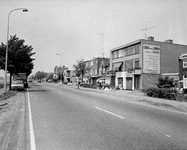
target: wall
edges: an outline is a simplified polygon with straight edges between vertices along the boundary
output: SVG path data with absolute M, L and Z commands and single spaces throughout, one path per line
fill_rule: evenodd
M 178 59 L 179 58 L 181 54 L 183 54 L 187 52 L 187 46 L 183 45 L 173 44 L 167 43 L 165 42 L 153 41 L 142 40 L 142 45 L 144 44 L 151 45 L 160 46 L 160 72 L 161 74 L 166 73 L 175 73 L 179 72 L 179 68 Z
M 142 84 L 141 82 L 140 87 L 141 91 L 142 89 L 146 89 L 150 87 L 157 87 L 156 84 L 157 82 L 158 84 L 158 80 L 161 75 L 153 74 L 141 74 L 141 80 Z

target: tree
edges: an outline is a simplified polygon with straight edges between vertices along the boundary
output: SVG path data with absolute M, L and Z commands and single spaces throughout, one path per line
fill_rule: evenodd
M 10 38 L 8 42 L 8 55 L 7 70 L 10 74 L 10 81 L 11 83 L 11 78 L 13 74 L 24 73 L 28 76 L 31 74 L 34 64 L 33 63 L 34 58 L 31 58 L 35 53 L 32 52 L 33 49 L 32 46 L 29 46 L 24 44 L 25 40 L 21 39 L 20 39 L 14 35 L 15 36 L 10 36 Z M 0 69 L 4 69 L 5 70 L 6 49 L 6 45 L 2 43 L 1 42 L 0 49 Z
M 169 78 L 168 76 L 164 77 L 160 77 L 158 81 L 158 84 L 156 84 L 158 88 L 170 88 L 175 86 L 174 79 L 173 78 Z
M 47 73 L 46 73 L 42 71 L 37 71 L 35 74 L 35 78 L 37 79 L 41 79 L 47 77 Z
M 86 62 L 85 64 L 84 59 L 80 59 L 82 60 L 78 60 L 76 65 L 73 65 L 74 71 L 76 75 L 78 78 L 78 89 L 79 87 L 79 77 L 81 77 L 81 81 L 83 82 L 83 78 L 84 76 L 88 71 L 89 70 L 91 69 L 87 67 L 86 66 Z

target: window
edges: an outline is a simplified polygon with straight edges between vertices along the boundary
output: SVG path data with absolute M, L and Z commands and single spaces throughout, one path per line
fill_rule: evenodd
M 118 51 L 114 51 L 112 55 L 113 57 L 112 56 L 113 59 L 117 58 L 118 54 Z
M 139 64 L 139 60 L 135 60 L 134 63 L 134 68 L 137 69 L 140 67 Z
M 187 68 L 187 59 L 184 59 L 183 62 L 183 68 Z
M 126 56 L 134 54 L 138 54 L 139 52 L 140 44 L 138 44 L 125 48 L 125 56 Z
M 130 61 L 126 61 L 125 64 L 125 70 L 127 71 L 133 69 L 133 60 L 128 60 Z
M 97 75 L 97 68 L 95 71 L 95 75 Z
M 122 49 L 112 52 L 112 57 L 113 59 L 121 57 L 123 57 L 123 50 L 125 49 Z
M 91 66 L 93 65 L 93 61 L 90 62 Z
M 122 49 L 118 51 L 118 57 L 122 57 L 123 55 L 123 50 Z

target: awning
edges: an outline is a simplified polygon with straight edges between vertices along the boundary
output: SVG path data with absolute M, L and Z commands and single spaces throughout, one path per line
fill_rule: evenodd
M 122 62 L 118 63 L 115 63 L 113 67 L 113 70 L 119 70 L 120 65 L 121 67 Z

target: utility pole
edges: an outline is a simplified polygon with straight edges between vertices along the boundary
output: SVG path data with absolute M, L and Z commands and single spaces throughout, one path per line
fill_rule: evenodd
M 104 59 L 104 34 L 107 32 L 104 32 L 99 34 L 102 36 L 102 53 Z

